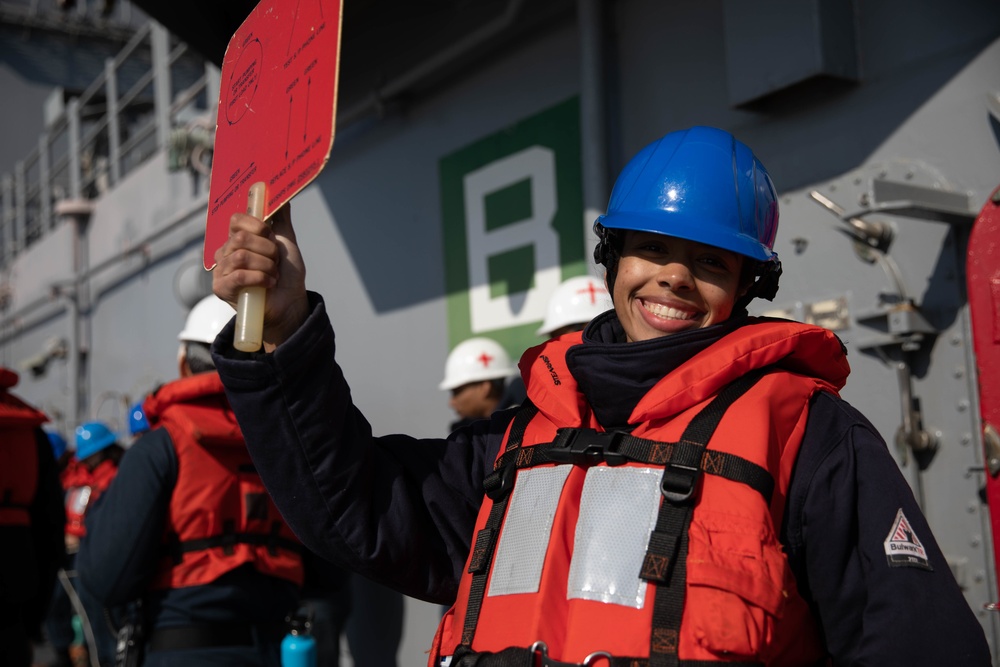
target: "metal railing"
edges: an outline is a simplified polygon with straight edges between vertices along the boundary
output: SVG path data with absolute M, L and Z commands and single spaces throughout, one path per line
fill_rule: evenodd
M 68 199 L 96 199 L 120 183 L 121 179 L 162 149 L 168 148 L 175 128 L 182 128 L 192 119 L 206 116 L 214 107 L 218 93 L 218 68 L 189 52 L 185 44 L 176 40 L 160 25 L 152 21 L 139 29 L 115 57 L 106 59 L 103 72 L 79 95 L 66 95 L 64 108 L 49 122 L 39 138 L 38 147 L 16 164 L 12 172 L 0 175 L 0 268 L 7 268 L 16 256 L 39 240 L 58 223 L 54 211 L 55 202 Z

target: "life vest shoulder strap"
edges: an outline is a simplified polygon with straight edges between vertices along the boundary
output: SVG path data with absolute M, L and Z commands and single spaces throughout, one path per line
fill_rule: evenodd
M 473 575 L 470 588 L 469 603 L 464 623 L 461 645 L 471 647 L 485 591 L 497 539 L 509 499 L 509 490 L 513 484 L 513 475 L 506 479 L 490 476 L 486 479 L 501 484 L 508 483 L 509 487 L 499 500 L 494 501 L 485 526 L 477 533 L 468 572 Z M 527 427 L 537 414 L 539 409 L 528 399 L 524 400 L 511 423 L 504 454 L 520 450 Z
M 660 505 L 655 527 L 651 534 L 640 575 L 653 585 L 654 592 L 649 667 L 679 667 L 680 628 L 685 600 L 688 533 L 695 504 L 693 500 L 694 492 L 703 469 L 707 446 L 726 411 L 738 399 L 751 389 L 768 371 L 768 366 L 745 374 L 725 387 L 687 426 L 681 437 L 681 442 L 690 445 L 678 463 L 672 463 L 665 468 L 661 488 L 664 498 Z

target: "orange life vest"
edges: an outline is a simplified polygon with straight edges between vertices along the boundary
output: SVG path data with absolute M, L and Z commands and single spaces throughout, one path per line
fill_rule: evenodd
M 608 433 L 599 425 L 565 362 L 566 350 L 581 341 L 580 334 L 565 336 L 527 351 L 520 364 L 531 404 L 512 422 L 486 487 L 488 495 L 480 511 L 474 543 L 454 606 L 442 619 L 428 663 L 434 667 L 447 655 L 509 651 L 545 653 L 553 660 L 576 664 L 605 654 L 612 665 L 682 664 L 691 660 L 776 665 L 813 664 L 824 655 L 815 622 L 800 595 L 778 537 L 790 476 L 805 428 L 810 398 L 818 391 L 838 392 L 850 371 L 839 339 L 824 329 L 794 323 L 751 319 L 750 323 L 720 340 L 660 380 L 637 404 L 630 418 L 631 432 Z
M 18 374 L 4 368 L 0 368 L 0 446 L 0 526 L 30 526 L 29 508 L 35 497 L 38 477 L 38 458 L 36 428 L 48 420 L 45 415 L 7 391 L 18 383 Z
M 118 463 L 107 458 L 92 470 L 82 463 L 77 461 L 70 472 L 62 478 L 65 492 L 66 533 L 82 538 L 86 535 L 85 522 L 88 510 L 110 485 L 118 471 Z
M 283 520 L 254 468 L 235 417 L 228 403 L 218 374 L 210 371 L 164 385 L 143 404 L 152 428 L 166 428 L 177 454 L 178 473 L 164 534 L 164 551 L 151 587 L 155 589 L 177 588 L 210 583 L 229 571 L 248 563 L 261 573 L 285 579 L 301 585 L 303 581 L 301 546 Z

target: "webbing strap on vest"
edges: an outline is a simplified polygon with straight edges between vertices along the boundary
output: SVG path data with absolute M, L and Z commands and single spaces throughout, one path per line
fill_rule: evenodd
M 281 522 L 273 522 L 269 534 L 253 533 L 241 533 L 235 532 L 235 523 L 227 520 L 224 524 L 224 529 L 222 535 L 184 541 L 180 541 L 175 533 L 171 535 L 165 549 L 176 564 L 182 562 L 185 553 L 221 547 L 226 555 L 231 555 L 236 545 L 241 544 L 267 547 L 270 555 L 276 555 L 278 547 L 300 554 L 303 550 L 302 545 L 294 540 L 280 536 L 278 533 L 282 526 Z
M 767 369 L 758 369 L 739 378 L 728 385 L 690 422 L 681 437 L 681 442 L 691 446 L 680 452 L 680 456 L 665 467 L 661 485 L 663 496 L 655 527 L 651 535 L 640 576 L 653 585 L 654 597 L 649 667 L 677 667 L 688 663 L 678 658 L 680 628 L 685 597 L 688 532 L 694 507 L 693 497 L 701 471 L 706 467 L 706 459 L 718 452 L 707 452 L 706 448 L 728 407 L 759 381 Z
M 510 491 L 516 470 L 551 463 L 571 463 L 577 465 L 594 465 L 603 462 L 610 466 L 632 462 L 666 466 L 674 462 L 674 467 L 684 467 L 682 462 L 701 459 L 703 472 L 743 483 L 758 491 L 769 503 L 773 494 L 774 482 L 772 476 L 765 468 L 740 456 L 724 452 L 704 451 L 704 447 L 689 441 L 670 443 L 640 438 L 623 431 L 600 432 L 590 428 L 560 428 L 553 442 L 513 451 L 506 451 L 497 461 L 494 472 L 486 480 L 487 495 L 494 501 Z
M 477 534 L 468 571 L 473 576 L 470 586 L 469 599 L 462 633 L 461 646 L 471 647 L 479 615 L 499 531 L 510 495 L 506 493 L 498 500 L 494 502 L 484 528 Z M 537 407 L 527 399 L 522 404 L 513 421 L 505 450 L 506 453 L 520 448 L 527 426 L 537 413 Z M 509 480 L 512 485 L 513 477 Z

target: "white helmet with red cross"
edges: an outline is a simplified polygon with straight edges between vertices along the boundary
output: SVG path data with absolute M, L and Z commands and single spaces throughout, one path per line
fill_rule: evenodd
M 566 280 L 557 287 L 550 298 L 545 319 L 541 328 L 536 331 L 537 335 L 547 335 L 569 325 L 583 325 L 601 313 L 613 308 L 612 300 L 602 280 L 589 276 L 577 276 Z
M 507 352 L 500 344 L 490 338 L 475 337 L 466 340 L 456 346 L 447 357 L 445 368 L 445 377 L 438 387 L 442 390 L 450 390 L 472 382 L 505 378 L 514 375 L 515 369 Z

